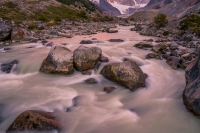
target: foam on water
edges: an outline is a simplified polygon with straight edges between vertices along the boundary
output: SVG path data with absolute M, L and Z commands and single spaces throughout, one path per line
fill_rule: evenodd
M 39 110 L 53 112 L 57 113 L 60 120 L 65 128 L 61 133 L 131 133 L 135 132 L 140 133 L 199 133 L 200 129 L 200 120 L 186 110 L 182 100 L 182 93 L 185 86 L 184 70 L 173 70 L 166 64 L 164 60 L 146 60 L 144 56 L 151 51 L 145 50 L 141 50 L 133 47 L 134 44 L 145 39 L 149 39 L 152 37 L 146 37 L 130 31 L 130 27 L 118 27 L 119 33 L 113 34 L 101 33 L 90 36 L 76 36 L 72 38 L 58 38 L 50 40 L 55 43 L 70 43 L 66 46 L 72 51 L 78 47 L 81 40 L 96 38 L 102 42 L 89 45 L 83 45 L 90 47 L 96 46 L 101 48 L 105 56 L 109 58 L 109 63 L 122 62 L 123 59 L 128 58 L 135 61 L 148 76 L 146 80 L 146 87 L 141 88 L 134 92 L 124 88 L 104 78 L 99 74 L 101 69 L 108 63 L 102 63 L 98 70 L 92 72 L 92 75 L 83 75 L 79 72 L 76 72 L 72 75 L 67 76 L 63 75 L 58 75 L 44 74 L 39 72 L 42 61 L 46 58 L 50 48 L 44 47 L 41 43 L 25 44 L 11 46 L 11 51 L 3 53 L 0 52 L 0 62 L 3 63 L 9 60 L 19 60 L 19 63 L 15 71 L 10 74 L 4 74 L 0 73 L 0 106 L 2 105 L 0 116 L 3 120 L 0 124 L 0 132 L 4 132 L 19 114 L 26 110 Z M 113 86 L 118 88 L 112 92 L 108 94 L 103 91 L 104 86 Z M 84 83 L 87 78 L 95 78 L 99 83 L 94 85 Z M 118 43 L 112 43 L 107 41 L 110 39 L 122 39 L 126 42 Z M 36 46 L 33 48 L 26 48 L 29 46 Z

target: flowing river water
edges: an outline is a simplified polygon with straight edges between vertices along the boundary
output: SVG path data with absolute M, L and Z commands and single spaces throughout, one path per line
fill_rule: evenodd
M 151 37 L 142 36 L 135 32 L 129 31 L 130 27 L 118 27 L 119 32 L 115 34 L 101 33 L 89 36 L 76 36 L 70 39 L 64 38 L 58 38 L 50 40 L 55 43 L 67 43 L 67 47 L 72 51 L 78 47 L 81 40 L 96 38 L 101 42 L 87 45 L 89 47 L 96 46 L 101 48 L 104 55 L 108 57 L 110 62 L 121 62 L 125 57 L 135 61 L 148 76 L 145 88 L 141 88 L 134 92 L 132 92 L 110 81 L 106 80 L 103 76 L 99 74 L 100 70 L 105 63 L 102 64 L 100 68 L 92 73 L 92 75 L 83 75 L 79 72 L 75 72 L 74 74 L 69 76 L 61 75 L 55 75 L 40 73 L 39 70 L 42 62 L 46 57 L 50 49 L 44 46 L 40 43 L 21 44 L 9 46 L 12 50 L 5 52 L 0 49 L 0 63 L 17 59 L 19 63 L 15 71 L 10 74 L 6 74 L 0 73 L 0 132 L 4 133 L 9 126 L 19 114 L 26 110 L 39 110 L 53 112 L 57 113 L 65 129 L 61 132 L 66 133 L 152 133 L 200 133 L 200 120 L 187 111 L 183 103 L 182 95 L 185 85 L 184 70 L 173 70 L 166 64 L 164 60 L 146 60 L 145 55 L 151 51 L 145 50 L 141 50 L 133 47 L 134 44 L 143 40 L 153 38 Z M 115 86 L 117 89 L 108 94 L 103 91 L 104 86 Z M 99 83 L 95 85 L 86 84 L 84 81 L 89 78 L 93 78 L 97 79 Z M 109 39 L 124 39 L 126 42 L 116 43 L 108 42 Z M 76 103 L 72 100 L 77 96 Z M 26 48 L 31 46 L 34 48 Z

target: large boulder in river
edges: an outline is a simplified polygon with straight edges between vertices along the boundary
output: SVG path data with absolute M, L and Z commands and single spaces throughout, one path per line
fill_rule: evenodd
M 197 58 L 187 66 L 185 75 L 186 81 L 186 87 L 183 93 L 183 99 L 185 104 L 188 109 L 196 115 L 200 117 L 200 47 L 199 49 L 199 57 Z
M 73 54 L 68 48 L 58 45 L 54 45 L 51 49 L 46 59 L 44 60 L 40 69 L 41 72 L 53 74 L 72 74 L 74 71 L 73 58 Z
M 152 48 L 154 45 L 153 46 L 152 42 L 141 42 L 136 44 L 133 46 L 141 49 L 146 48 Z
M 33 110 L 28 110 L 19 115 L 6 131 L 7 133 L 10 132 L 14 132 L 31 131 L 44 131 L 57 130 L 61 130 L 61 126 L 57 119 L 55 117 L 53 113 L 49 112 L 45 112 Z
M 101 49 L 97 47 L 93 47 L 89 48 L 84 46 L 81 46 L 77 48 L 74 52 L 74 65 L 77 70 L 82 72 L 90 69 L 94 69 L 101 56 L 102 52 L 102 50 Z
M 101 69 L 101 74 L 106 78 L 112 81 L 129 89 L 132 91 L 133 91 L 140 87 L 145 87 L 145 78 L 146 78 L 144 74 L 140 68 L 134 61 L 128 60 L 121 63 L 115 63 L 109 64 L 103 67 L 102 71 Z
M 12 28 L 4 23 L 0 23 L 0 41 L 4 41 L 11 40 L 11 36 Z

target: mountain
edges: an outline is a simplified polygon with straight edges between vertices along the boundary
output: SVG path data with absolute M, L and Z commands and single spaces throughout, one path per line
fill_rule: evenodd
M 200 10 L 200 0 L 150 0 L 150 1 L 145 8 L 146 9 L 152 9 L 157 10 L 157 11 L 165 14 L 169 16 L 177 17 L 179 18 L 185 16 L 185 15 L 190 13 L 191 12 L 195 12 L 199 10 Z
M 146 4 L 150 1 L 148 0 L 90 0 L 94 3 L 99 6 L 99 8 L 103 10 L 103 11 L 112 15 L 129 14 L 133 13 L 136 10 L 134 9 L 140 8 L 146 6 Z
M 62 19 L 81 20 L 87 20 L 95 18 L 95 20 L 97 16 L 99 17 L 103 17 L 104 19 L 105 14 L 94 4 L 88 0 L 48 0 L 48 3 L 47 0 L 0 0 L 0 17 L 6 20 L 12 20 L 17 23 L 20 23 L 24 21 L 43 21 L 48 22 L 53 20 L 54 22 L 58 22 L 62 20 Z
M 107 14 L 114 15 L 112 16 L 117 16 L 121 14 L 119 10 L 111 5 L 107 0 L 100 0 L 97 2 L 96 0 L 97 4 L 96 2 L 97 5 L 101 10 L 102 11 L 106 13 Z

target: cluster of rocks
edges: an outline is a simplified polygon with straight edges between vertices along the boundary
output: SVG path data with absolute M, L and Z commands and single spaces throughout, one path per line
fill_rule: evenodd
M 73 74 L 75 69 L 76 70 L 81 72 L 84 74 L 88 74 L 92 73 L 90 71 L 95 68 L 98 62 L 107 62 L 109 61 L 107 57 L 102 56 L 102 51 L 100 48 L 96 47 L 92 47 L 80 46 L 73 52 L 72 52 L 67 48 L 63 46 L 59 45 L 54 45 L 51 49 L 47 57 L 43 62 L 41 66 L 40 71 L 45 73 L 52 74 Z M 144 87 L 145 85 L 145 80 L 146 76 L 135 62 L 130 60 L 127 60 L 121 63 L 114 63 L 108 64 L 104 66 L 100 73 L 106 78 L 133 91 L 137 89 L 137 88 Z M 99 83 L 94 79 L 92 78 L 87 80 L 86 79 L 86 83 L 93 84 Z
M 155 41 L 155 42 L 159 43 L 159 44 L 153 47 L 150 45 L 152 44 L 147 44 L 147 42 L 145 42 L 149 47 L 152 47 L 152 49 L 155 53 L 150 53 L 147 57 L 147 58 L 151 58 L 162 59 L 162 58 L 167 59 L 167 62 L 171 65 L 174 70 L 178 67 L 185 69 L 188 64 L 197 56 L 197 49 L 200 45 L 200 38 L 191 32 L 187 32 L 183 34 L 183 30 L 182 32 L 177 26 L 174 27 L 170 26 L 158 29 L 151 23 L 153 22 L 143 22 L 139 23 L 135 23 L 135 27 L 130 29 L 133 31 L 137 31 L 142 35 L 153 36 L 161 38 Z M 140 44 L 137 44 L 136 47 L 141 48 Z M 143 45 L 144 48 L 148 47 Z
M 39 21 L 28 22 L 24 22 L 18 27 L 12 27 L 8 25 L 10 24 L 4 24 L 7 22 L 0 22 L 0 42 L 2 41 L 11 40 L 15 42 L 36 42 L 40 40 L 44 40 L 53 38 L 58 37 L 62 37 L 71 38 L 76 35 L 89 35 L 96 34 L 99 32 L 115 33 L 119 31 L 112 28 L 116 28 L 115 22 L 103 22 L 83 21 L 79 21 L 63 20 L 59 25 L 47 26 L 47 24 Z M 33 30 L 29 29 L 29 25 L 36 25 L 37 29 Z
M 174 69 L 180 68 L 185 69 L 189 63 L 193 60 L 194 60 L 197 55 L 197 52 L 195 48 L 186 48 L 182 46 L 181 46 L 175 42 L 161 41 L 160 43 L 160 40 L 157 40 L 157 44 L 155 46 L 150 40 L 146 40 L 148 41 L 141 42 L 134 45 L 134 47 L 147 50 L 148 49 L 155 53 L 150 53 L 146 55 L 146 58 L 149 59 L 156 59 L 160 60 L 162 59 L 166 59 L 167 63 Z

